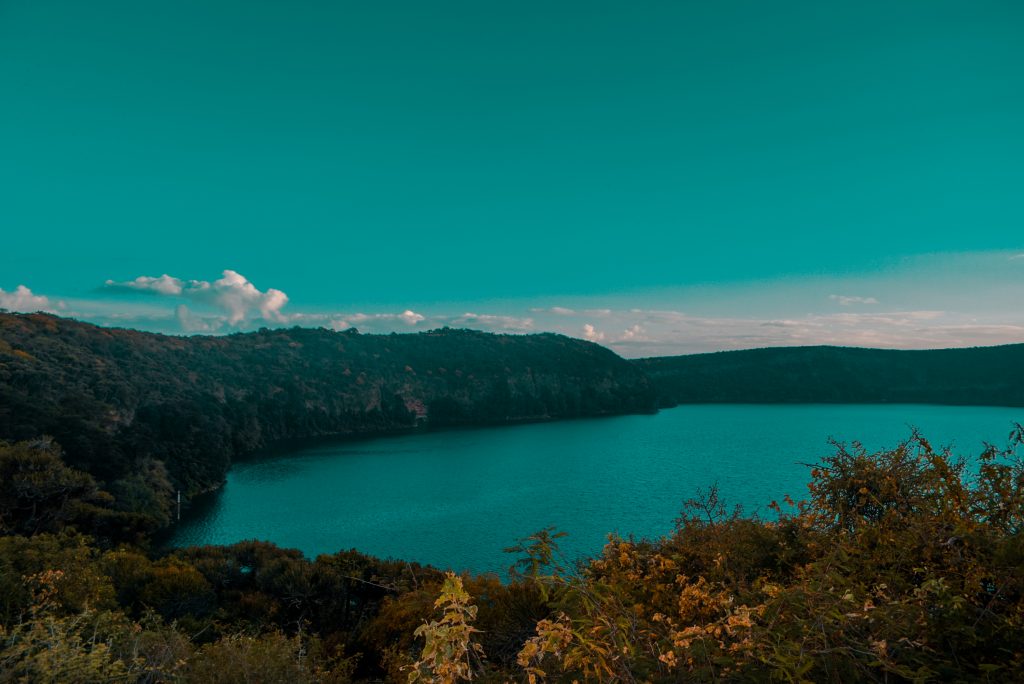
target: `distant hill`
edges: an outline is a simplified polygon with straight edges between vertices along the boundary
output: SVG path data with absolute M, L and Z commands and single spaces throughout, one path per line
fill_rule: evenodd
M 661 406 L 688 403 L 916 403 L 979 405 L 1024 406 L 1024 343 L 993 347 L 911 351 L 819 346 L 756 349 L 636 360 L 635 364 L 646 373 L 659 392 Z
M 495 424 L 650 411 L 679 403 L 720 402 L 769 403 L 802 402 L 927 403 L 1024 406 L 1024 345 L 927 351 L 898 351 L 832 347 L 775 348 L 626 361 L 600 345 L 555 334 L 505 335 L 447 329 L 415 334 L 365 335 L 355 331 L 291 328 L 221 336 L 181 337 L 102 327 L 50 315 L 0 313 L 0 440 L 22 440 L 50 434 L 62 445 L 67 464 L 88 471 L 127 508 L 150 496 L 148 491 L 172 486 L 192 495 L 218 486 L 234 458 L 286 440 L 332 436 L 375 435 L 427 427 Z
M 642 370 L 597 344 L 553 334 L 503 335 L 448 329 L 416 334 L 368 335 L 319 329 L 281 329 L 223 336 L 176 337 L 121 329 L 111 329 L 44 314 L 0 314 L 0 439 L 16 440 L 51 434 L 63 446 L 67 462 L 109 484 L 137 472 L 166 468 L 174 486 L 194 494 L 221 483 L 232 459 L 282 440 L 334 435 L 365 435 L 407 430 L 420 426 L 479 425 L 654 411 L 654 393 Z

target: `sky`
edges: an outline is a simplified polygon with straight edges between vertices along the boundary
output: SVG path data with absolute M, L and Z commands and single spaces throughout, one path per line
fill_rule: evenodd
M 377 332 L 413 331 L 448 325 L 506 332 L 555 331 L 598 342 L 630 357 L 794 344 L 831 344 L 909 348 L 1024 342 L 1024 3 L 1009 1 L 779 1 L 502 2 L 181 0 L 115 1 L 0 0 L 0 309 L 47 310 L 93 322 L 173 333 L 222 333 L 268 326 L 309 325 Z

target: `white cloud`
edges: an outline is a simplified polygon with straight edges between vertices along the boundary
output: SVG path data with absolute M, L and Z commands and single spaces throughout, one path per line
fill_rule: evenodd
M 423 314 L 408 309 L 400 313 L 341 313 L 295 313 L 288 317 L 289 322 L 301 325 L 322 325 L 337 330 L 342 330 L 354 327 L 365 333 L 385 333 L 405 330 L 409 325 L 421 330 L 435 329 L 444 327 L 467 328 L 495 332 L 518 333 L 529 332 L 535 329 L 533 318 L 504 315 L 467 312 L 460 315 L 437 315 Z
M 411 310 L 406 310 L 397 317 L 408 325 L 414 325 L 425 320 L 424 316 Z
M 534 329 L 534 322 L 532 318 L 522 318 L 513 316 L 488 314 L 465 313 L 457 317 L 435 316 L 431 320 L 442 325 L 447 325 L 453 327 L 468 327 L 499 332 L 527 332 Z
M 588 323 L 583 325 L 583 337 L 588 340 L 596 342 L 602 342 L 605 338 L 605 334 L 596 330 L 592 324 Z
M 211 320 L 194 315 L 185 304 L 179 304 L 175 310 L 175 317 L 182 331 L 187 332 L 214 332 L 220 327 L 217 319 Z
M 321 314 L 293 314 L 288 320 L 298 323 L 322 323 L 327 322 L 332 329 L 340 330 L 358 326 L 368 328 L 367 332 L 390 331 L 396 328 L 399 323 L 409 326 L 414 326 L 427 319 L 423 315 L 410 310 L 406 310 L 401 313 L 380 313 L 368 314 L 359 312 L 346 314 L 341 313 Z
M 848 306 L 857 304 L 870 305 L 880 304 L 876 298 L 872 297 L 852 296 L 831 294 L 828 299 L 836 301 L 842 306 Z
M 643 338 L 644 328 L 637 324 L 635 324 L 623 331 L 622 340 L 642 340 Z
M 181 295 L 184 285 L 180 279 L 164 274 L 158 277 L 140 276 L 131 281 L 119 282 L 108 279 L 104 285 L 109 288 L 152 292 L 163 295 Z
M 844 313 L 826 314 L 808 317 L 816 320 L 829 321 L 846 325 L 861 326 L 869 325 L 878 326 L 901 326 L 916 325 L 923 321 L 929 321 L 941 318 L 946 312 L 927 310 L 911 311 L 881 313 Z
M 548 313 L 560 316 L 571 316 L 576 315 L 577 312 L 573 309 L 560 306 L 554 306 L 550 307 L 534 307 L 530 309 L 530 312 L 539 314 Z
M 227 325 L 236 326 L 254 320 L 278 323 L 287 322 L 288 317 L 281 311 L 290 299 L 283 291 L 272 288 L 262 292 L 245 277 L 237 272 L 229 269 L 223 271 L 221 278 L 212 282 L 197 280 L 187 281 L 165 274 L 158 277 L 140 276 L 133 280 L 120 282 L 107 279 L 105 285 L 109 289 L 147 292 L 162 296 L 179 297 L 202 307 L 212 307 Z M 215 329 L 220 327 L 211 316 L 198 314 L 187 309 L 189 321 L 205 320 L 204 329 Z M 181 320 L 179 308 L 177 316 Z
M 18 285 L 13 292 L 7 292 L 0 288 L 0 308 L 18 312 L 50 311 L 61 304 L 53 305 L 48 297 L 34 294 L 26 285 Z
M 284 292 L 272 288 L 263 293 L 243 276 L 234 270 L 224 270 L 222 278 L 213 282 L 210 288 L 201 287 L 198 291 L 203 293 L 210 292 L 218 306 L 227 312 L 229 324 L 236 325 L 244 321 L 257 311 L 262 320 L 270 322 L 285 322 L 287 318 L 281 313 L 281 309 L 289 300 Z

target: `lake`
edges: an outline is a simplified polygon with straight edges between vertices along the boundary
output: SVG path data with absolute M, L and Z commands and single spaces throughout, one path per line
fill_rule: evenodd
M 609 533 L 655 537 L 671 532 L 682 501 L 716 482 L 727 501 L 764 513 L 767 503 L 788 493 L 798 500 L 805 495 L 809 469 L 803 465 L 833 451 L 827 439 L 858 440 L 871 449 L 893 446 L 910 436 L 910 425 L 918 427 L 935 446 L 950 444 L 965 457 L 979 453 L 985 440 L 1003 447 L 1013 421 L 1024 422 L 1024 409 L 917 405 L 686 405 L 652 414 L 437 432 L 327 443 L 256 457 L 233 465 L 224 488 L 200 501 L 177 526 L 173 545 L 228 544 L 254 537 L 301 550 L 310 557 L 351 547 L 375 556 L 400 558 L 458 570 L 505 572 L 512 558 L 501 550 L 519 538 L 552 524 L 570 534 L 560 544 L 568 557 L 598 553 Z

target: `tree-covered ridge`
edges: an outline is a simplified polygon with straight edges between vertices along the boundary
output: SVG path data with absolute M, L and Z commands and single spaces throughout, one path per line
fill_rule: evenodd
M 653 392 L 641 370 L 601 346 L 558 335 L 503 335 L 448 329 L 408 335 L 364 335 L 357 332 L 293 328 L 223 336 L 174 337 L 121 329 L 110 329 L 44 314 L 0 314 L 0 438 L 18 440 L 49 434 L 62 444 L 69 464 L 92 474 L 118 497 L 146 498 L 139 477 L 157 489 L 168 479 L 188 495 L 219 485 L 232 459 L 280 440 L 331 435 L 375 434 L 428 426 L 491 424 L 654 410 Z
M 1024 441 L 1024 428 L 1016 426 L 1008 450 L 988 448 L 971 466 L 918 436 L 894 449 L 874 453 L 840 445 L 812 468 L 806 500 L 771 504 L 777 515 L 765 520 L 729 509 L 714 490 L 685 503 L 674 533 L 653 541 L 611 537 L 599 557 L 570 566 L 559 558 L 556 533 L 544 529 L 513 547 L 507 583 L 494 576 L 461 576 L 400 561 L 381 561 L 350 550 L 307 560 L 300 553 L 257 541 L 153 554 L 145 546 L 100 544 L 83 533 L 110 509 L 88 475 L 63 466 L 58 446 L 44 439 L 0 447 L 0 681 L 63 682 L 461 682 L 826 682 L 1021 681 L 1024 677 L 1024 466 L 1016 450 Z
M 889 350 L 825 346 L 757 349 L 641 359 L 634 362 L 648 375 L 658 392 L 661 405 L 685 403 L 926 403 L 962 405 L 1024 406 L 1024 344 L 988 347 L 930 350 Z

